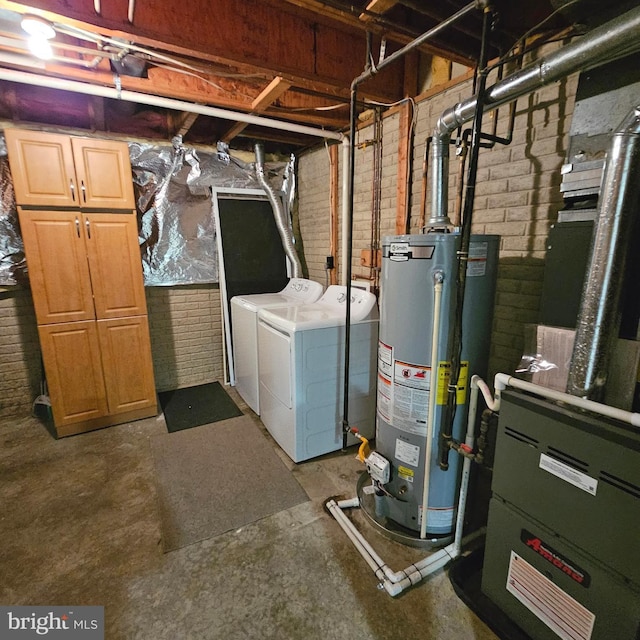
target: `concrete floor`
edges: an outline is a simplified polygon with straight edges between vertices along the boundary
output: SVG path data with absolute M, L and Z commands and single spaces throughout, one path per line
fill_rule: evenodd
M 332 495 L 353 496 L 362 465 L 355 460 L 355 451 L 340 452 L 295 466 L 276 448 L 310 497 L 310 501 L 242 528 L 165 554 L 162 550 L 153 465 L 149 443 L 150 436 L 167 432 L 162 416 L 55 441 L 38 419 L 0 420 L 0 603 L 4 605 L 104 605 L 107 639 L 353 640 L 414 639 L 491 640 L 497 637 L 457 598 L 443 569 L 395 599 L 376 588 L 377 580 L 334 520 L 323 510 L 323 502 Z M 395 571 L 426 555 L 382 537 L 360 512 L 351 516 L 373 546 Z M 231 394 L 245 413 L 255 416 L 231 389 Z

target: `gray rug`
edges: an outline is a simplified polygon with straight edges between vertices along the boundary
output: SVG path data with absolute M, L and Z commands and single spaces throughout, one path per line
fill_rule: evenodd
M 171 551 L 243 526 L 306 501 L 310 499 L 249 416 L 243 416 L 181 431 L 151 437 L 151 447 L 156 474 L 164 552 Z

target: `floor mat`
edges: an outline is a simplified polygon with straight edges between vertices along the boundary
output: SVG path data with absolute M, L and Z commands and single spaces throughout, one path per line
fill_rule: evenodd
M 306 501 L 308 496 L 274 450 L 272 445 L 248 415 L 188 430 L 155 436 L 150 439 L 156 475 L 164 551 L 174 550 L 243 526 Z
M 170 433 L 243 415 L 241 411 L 218 382 L 206 384 L 158 393 L 159 399 L 164 415 L 167 428 Z
M 454 590 L 460 599 L 502 640 L 532 640 L 529 636 L 509 618 L 488 598 L 481 591 L 482 568 L 484 559 L 484 546 L 465 556 L 459 557 L 449 565 L 448 574 Z

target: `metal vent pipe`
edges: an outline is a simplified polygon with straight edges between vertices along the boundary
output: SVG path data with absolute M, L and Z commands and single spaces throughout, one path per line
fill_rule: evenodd
M 282 199 L 278 195 L 268 182 L 265 175 L 265 159 L 264 148 L 262 144 L 255 144 L 255 168 L 257 180 L 267 195 L 272 207 L 277 229 L 281 239 L 285 253 L 291 263 L 292 271 L 292 277 L 297 278 L 302 277 L 302 270 L 301 263 L 294 244 L 293 234 L 290 227 L 288 216 L 285 211 Z
M 602 402 L 608 371 L 609 354 L 619 331 L 620 315 L 618 311 L 620 295 L 631 236 L 631 228 L 640 204 L 640 106 L 636 106 L 628 115 L 612 138 L 606 160 L 587 275 L 583 288 L 580 311 L 578 315 L 574 346 L 569 372 L 567 392 L 573 395 Z
M 559 80 L 575 72 L 587 70 L 640 50 L 640 7 L 637 7 L 594 29 L 577 40 L 546 56 L 488 88 L 484 98 L 484 112 L 489 111 L 530 93 L 543 86 Z M 446 110 L 440 117 L 434 130 L 432 146 L 432 214 L 427 226 L 434 227 L 451 226 L 447 213 L 448 205 L 448 166 L 450 137 L 452 132 L 473 118 L 478 97 L 474 96 Z

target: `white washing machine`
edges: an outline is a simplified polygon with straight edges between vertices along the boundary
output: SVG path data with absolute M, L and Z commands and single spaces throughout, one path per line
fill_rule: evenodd
M 342 445 L 342 422 L 343 418 L 346 291 L 345 286 L 331 285 L 316 303 L 302 306 L 261 309 L 258 314 L 258 330 L 261 420 L 269 432 L 292 460 L 298 462 L 340 449 Z M 362 436 L 374 438 L 378 328 L 378 312 L 375 294 L 354 287 L 351 291 L 351 316 L 349 386 L 349 425 L 358 427 Z M 359 441 L 349 434 L 348 444 L 355 444 Z
M 317 301 L 323 293 L 324 288 L 320 283 L 300 278 L 292 278 L 281 292 L 234 296 L 231 300 L 231 311 L 233 335 L 233 350 L 235 370 L 235 386 L 238 392 L 252 410 L 259 415 L 258 370 L 257 315 L 260 308 L 301 305 Z

